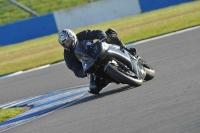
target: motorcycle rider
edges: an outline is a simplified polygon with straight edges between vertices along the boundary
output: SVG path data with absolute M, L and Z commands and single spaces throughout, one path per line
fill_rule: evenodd
M 110 44 L 114 44 L 118 45 L 122 48 L 126 48 L 127 49 L 120 39 L 118 38 L 117 33 L 114 29 L 109 28 L 106 32 L 105 32 L 101 30 L 85 30 L 80 32 L 76 34 L 71 30 L 69 29 L 63 29 L 58 35 L 58 40 L 60 44 L 64 47 L 64 59 L 67 66 L 70 70 L 72 70 L 77 77 L 82 78 L 87 77 L 87 75 L 83 70 L 82 63 L 79 61 L 74 52 L 76 45 L 81 41 L 87 40 L 91 40 L 93 43 L 93 40 L 98 39 L 102 41 L 104 41 Z M 92 74 L 90 74 L 90 81 L 89 92 L 93 94 L 99 94 L 99 93 L 103 88 L 109 84 L 109 81 L 99 78 Z M 133 55 L 137 54 L 136 53 L 136 49 L 134 48 L 132 48 L 128 51 Z

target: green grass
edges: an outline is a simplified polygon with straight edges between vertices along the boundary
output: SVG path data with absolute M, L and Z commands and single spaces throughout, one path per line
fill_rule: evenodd
M 110 27 L 114 28 L 118 33 L 119 37 L 121 38 L 124 43 L 128 43 L 155 36 L 163 34 L 182 29 L 200 24 L 200 1 L 195 1 L 197 2 L 193 2 L 163 9 L 142 14 L 134 16 L 127 17 L 112 21 L 91 26 L 81 28 L 73 30 L 77 33 L 82 30 L 89 29 L 101 29 L 105 30 Z M 59 44 L 57 40 L 57 33 L 52 35 L 32 40 L 17 44 L 3 47 L 0 47 L 0 75 L 3 75 L 22 70 L 26 70 L 32 68 L 61 61 L 63 60 L 63 48 Z
M 10 108 L 8 109 L 0 109 L 0 123 L 5 121 L 16 116 L 22 112 L 23 112 L 27 109 L 25 108 Z
M 17 1 L 33 10 L 40 15 L 52 12 L 58 10 L 73 7 L 86 4 L 88 3 L 88 0 L 17 0 Z M 0 25 L 6 24 L 12 22 L 20 20 L 25 19 L 32 17 L 30 14 L 15 6 L 11 4 L 7 6 L 5 6 L 5 5 L 9 4 L 8 0 L 1 0 L 0 2 L 0 6 L 4 6 L 6 7 L 0 8 Z M 93 0 L 93 2 L 100 1 L 98 0 Z

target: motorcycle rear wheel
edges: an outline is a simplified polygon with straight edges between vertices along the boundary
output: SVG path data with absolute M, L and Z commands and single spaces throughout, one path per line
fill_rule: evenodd
M 133 76 L 135 77 L 126 74 L 123 72 L 117 69 L 118 66 L 115 66 L 115 65 L 111 63 L 110 65 L 109 63 L 105 69 L 105 73 L 107 74 L 114 79 L 120 83 L 124 84 L 128 84 L 134 86 L 141 86 L 143 82 L 143 80 L 138 78 L 137 76 Z

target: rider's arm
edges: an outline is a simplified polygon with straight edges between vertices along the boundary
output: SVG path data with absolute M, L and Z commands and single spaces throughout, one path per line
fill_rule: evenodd
M 104 31 L 100 30 L 85 30 L 83 31 L 78 33 L 77 36 L 78 40 L 80 41 L 87 40 L 102 39 L 106 37 L 106 33 Z
M 76 76 L 80 78 L 83 78 L 87 76 L 86 72 L 85 74 L 82 67 L 82 63 L 78 60 L 74 53 L 74 52 L 69 51 L 65 50 L 64 51 L 64 56 L 65 62 L 68 68 L 73 71 Z

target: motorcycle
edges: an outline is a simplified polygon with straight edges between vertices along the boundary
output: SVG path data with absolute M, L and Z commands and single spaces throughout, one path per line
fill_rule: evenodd
M 139 56 L 134 56 L 127 51 L 129 50 L 120 47 L 120 46 L 103 42 L 98 41 L 95 43 L 91 43 L 91 41 L 87 40 L 78 43 L 74 51 L 77 57 L 82 63 L 83 69 L 85 73 L 93 74 L 97 77 L 108 80 L 109 81 L 118 84 L 122 83 L 123 84 L 127 84 L 133 86 L 141 86 L 144 81 L 147 81 L 153 79 L 155 75 L 155 70 L 149 65 Z

